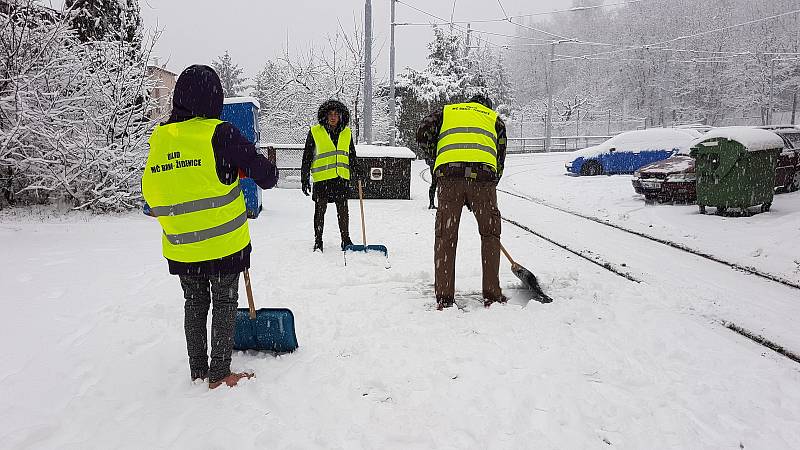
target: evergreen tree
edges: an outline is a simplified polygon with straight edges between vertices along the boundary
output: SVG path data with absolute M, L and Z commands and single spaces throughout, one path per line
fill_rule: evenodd
M 396 89 L 400 102 L 398 129 L 403 144 L 416 151 L 415 135 L 421 119 L 428 114 L 441 108 L 447 104 L 465 101 L 474 94 L 481 93 L 489 96 L 495 103 L 499 112 L 506 115 L 510 113 L 510 104 L 513 98 L 510 79 L 503 65 L 503 61 L 491 48 L 482 48 L 468 55 L 460 35 L 456 34 L 448 34 L 434 26 L 434 38 L 428 45 L 429 51 L 427 67 L 421 71 L 408 68 L 398 76 Z
M 70 11 L 72 26 L 75 30 L 81 42 L 103 41 L 123 41 L 134 44 L 137 48 L 141 41 L 141 18 L 138 0 L 66 0 L 65 6 Z
M 233 62 L 231 56 L 227 50 L 224 55 L 216 59 L 212 64 L 221 81 L 225 96 L 228 97 L 236 96 L 245 89 L 244 83 L 247 79 L 242 76 L 243 69 Z

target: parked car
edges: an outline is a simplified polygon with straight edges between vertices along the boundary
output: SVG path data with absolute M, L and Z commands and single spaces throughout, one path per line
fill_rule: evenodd
M 695 161 L 688 153 L 688 149 L 683 149 L 674 156 L 645 166 L 634 172 L 632 184 L 636 193 L 644 196 L 646 202 L 663 201 L 679 201 L 689 203 L 696 201 L 696 188 Z
M 702 134 L 693 129 L 656 128 L 632 131 L 622 133 L 598 145 L 574 152 L 575 158 L 565 164 L 567 172 L 577 175 L 592 175 L 626 173 L 631 173 L 648 164 L 668 158 L 681 150 L 688 151 L 688 147 L 692 140 L 698 137 Z
M 647 165 L 635 172 L 632 181 L 635 192 L 644 196 L 646 201 L 680 201 L 690 203 L 696 200 L 695 184 L 696 180 L 694 159 L 688 155 L 688 150 L 681 150 L 676 155 L 665 160 Z M 790 191 L 800 190 L 800 129 L 792 126 L 769 126 L 757 128 L 767 129 L 776 133 L 784 142 L 785 148 L 777 160 L 775 189 Z
M 785 146 L 783 152 L 779 155 L 776 168 L 775 188 L 780 192 L 793 192 L 800 189 L 800 128 L 790 125 L 775 125 L 771 126 L 764 126 L 759 128 L 771 130 L 780 136 L 784 142 Z

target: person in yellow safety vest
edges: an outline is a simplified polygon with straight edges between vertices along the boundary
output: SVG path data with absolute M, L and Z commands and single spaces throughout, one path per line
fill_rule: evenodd
M 301 169 L 301 183 L 303 192 L 307 197 L 311 189 L 311 179 L 313 179 L 313 193 L 312 198 L 315 202 L 314 227 L 315 238 L 313 250 L 323 252 L 323 240 L 324 218 L 328 203 L 335 203 L 337 211 L 342 250 L 352 243 L 349 232 L 349 217 L 348 202 L 350 179 L 357 180 L 361 172 L 358 165 L 356 151 L 349 123 L 350 115 L 345 105 L 337 100 L 327 100 L 318 109 L 318 124 L 311 127 L 306 140 Z
M 236 311 L 238 306 L 238 275 L 250 265 L 251 245 L 244 198 L 239 183 L 240 168 L 263 189 L 274 188 L 278 178 L 277 168 L 265 157 L 232 124 L 219 120 L 223 104 L 223 89 L 219 78 L 211 67 L 194 65 L 185 69 L 178 78 L 173 95 L 171 115 L 167 121 L 154 129 L 149 141 L 150 149 L 142 179 L 142 194 L 161 226 L 162 250 L 171 274 L 178 275 L 184 292 L 184 322 L 191 379 L 195 381 L 208 379 L 209 389 L 222 385 L 235 386 L 240 379 L 253 377 L 253 373 L 232 373 L 230 369 Z M 213 299 L 210 364 L 207 352 L 207 316 Z
M 482 275 L 482 293 L 486 307 L 496 302 L 504 303 L 506 299 L 499 285 L 499 273 L 501 218 L 497 205 L 496 186 L 502 176 L 506 152 L 506 130 L 504 122 L 492 108 L 492 101 L 484 95 L 475 95 L 468 102 L 448 105 L 424 118 L 416 137 L 426 161 L 433 160 L 433 175 L 438 182 L 438 206 L 435 223 L 434 265 L 435 271 L 435 294 L 439 310 L 453 305 L 455 289 L 455 258 L 462 207 L 466 205 L 475 215 L 481 240 Z

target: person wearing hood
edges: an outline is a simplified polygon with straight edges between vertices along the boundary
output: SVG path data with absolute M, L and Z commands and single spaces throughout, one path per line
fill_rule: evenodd
M 223 91 L 219 77 L 211 67 L 193 64 L 181 73 L 174 89 L 171 114 L 168 120 L 155 128 L 149 140 L 150 149 L 142 180 L 143 197 L 162 227 L 162 252 L 167 260 L 170 274 L 178 275 L 185 297 L 184 322 L 191 378 L 195 381 L 208 379 L 209 389 L 222 385 L 235 386 L 240 379 L 253 377 L 253 373 L 232 373 L 230 369 L 236 313 L 238 305 L 238 275 L 250 266 L 251 245 L 244 198 L 239 183 L 239 169 L 264 189 L 271 189 L 278 181 L 277 167 L 265 157 L 230 123 L 219 120 L 223 105 Z M 207 352 L 207 316 L 213 300 L 210 364 Z
M 315 239 L 313 251 L 323 251 L 323 238 L 324 218 L 328 203 L 336 203 L 342 250 L 352 243 L 349 232 L 349 218 L 348 203 L 349 185 L 351 177 L 357 179 L 357 156 L 349 124 L 350 114 L 345 105 L 338 100 L 328 100 L 318 108 L 318 124 L 311 127 L 306 140 L 301 169 L 302 192 L 307 196 L 311 190 L 311 178 L 313 178 L 313 199 L 315 203 L 314 226 Z
M 447 105 L 441 110 L 434 112 L 422 120 L 416 139 L 424 153 L 426 161 L 433 161 L 433 175 L 438 183 L 438 206 L 435 222 L 434 262 L 437 310 L 454 305 L 456 248 L 462 207 L 466 205 L 475 215 L 481 240 L 482 292 L 486 308 L 496 302 L 502 303 L 506 301 L 499 285 L 499 271 L 501 218 L 496 199 L 496 186 L 502 176 L 506 151 L 506 130 L 504 122 L 492 108 L 492 101 L 487 97 L 477 93 L 468 102 Z

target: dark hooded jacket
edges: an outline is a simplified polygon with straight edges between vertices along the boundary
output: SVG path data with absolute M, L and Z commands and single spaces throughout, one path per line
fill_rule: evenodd
M 350 113 L 346 106 L 338 100 L 328 100 L 321 105 L 318 110 L 318 123 L 323 125 L 334 143 L 336 143 L 342 130 L 349 125 Z M 331 203 L 348 199 L 349 182 L 341 178 L 336 178 L 314 183 L 312 199 Z M 301 179 L 303 184 L 310 184 L 310 171 L 315 153 L 315 143 L 311 132 L 309 129 L 305 145 L 301 169 Z M 351 179 L 358 179 L 358 168 L 357 157 L 354 143 L 351 137 L 349 159 Z M 340 121 L 335 129 L 329 129 L 327 125 L 327 113 L 331 110 L 337 110 L 340 115 Z
M 255 146 L 231 123 L 223 122 L 216 127 L 211 143 L 214 153 L 218 178 L 224 184 L 229 185 L 238 181 L 239 168 L 263 189 L 271 189 L 277 182 L 278 176 L 277 167 L 257 151 Z M 198 117 L 219 119 L 223 105 L 223 92 L 220 80 L 212 68 L 202 65 L 194 65 L 185 69 L 178 78 L 173 95 L 173 107 L 169 120 L 163 124 L 176 123 Z M 243 249 L 224 258 L 192 263 L 187 263 L 168 260 L 170 273 L 176 275 L 210 275 L 238 273 L 249 267 L 252 246 L 249 244 Z

